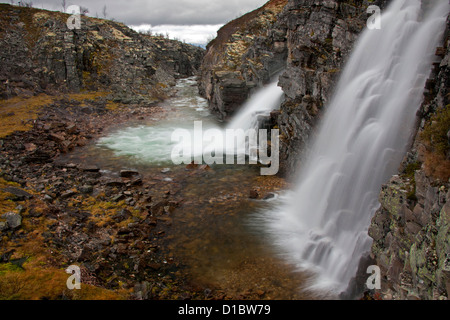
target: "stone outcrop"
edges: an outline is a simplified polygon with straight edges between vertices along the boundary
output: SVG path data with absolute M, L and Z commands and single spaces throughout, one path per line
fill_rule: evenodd
M 276 118 L 277 123 L 280 130 L 280 172 L 287 173 L 295 172 L 301 163 L 303 155 L 314 132 L 314 128 L 322 113 L 323 108 L 330 100 L 341 70 L 350 54 L 353 48 L 354 43 L 361 31 L 366 25 L 366 21 L 369 16 L 366 11 L 370 4 L 374 4 L 384 8 L 387 1 L 310 1 L 291 0 L 285 8 L 277 24 L 284 26 L 287 30 L 287 37 L 288 55 L 286 71 L 281 75 L 279 84 L 285 93 L 285 99 Z
M 361 28 L 360 21 L 355 18 L 358 11 L 354 9 L 350 11 L 352 19 L 338 19 L 338 13 L 339 3 L 332 1 L 319 1 L 317 5 L 312 5 L 306 1 L 291 1 L 287 7 L 282 21 L 287 27 L 289 53 L 286 72 L 280 77 L 280 83 L 286 95 L 286 99 L 280 109 L 280 113 L 277 120 L 281 135 L 282 171 L 287 172 L 293 172 L 300 158 L 300 151 L 303 150 L 322 107 L 327 102 L 333 82 L 340 70 L 342 58 L 351 50 L 353 41 Z
M 375 4 L 383 8 L 387 1 L 346 1 L 324 0 L 314 1 L 298 0 L 280 1 L 272 0 L 261 8 L 229 23 L 218 32 L 218 37 L 209 44 L 201 68 L 200 92 L 209 102 L 210 108 L 220 119 L 227 119 L 245 102 L 253 90 L 264 85 L 281 72 L 279 84 L 285 93 L 285 98 L 279 112 L 274 112 L 272 121 L 280 130 L 281 155 L 280 164 L 282 173 L 291 173 L 296 170 L 301 160 L 301 156 L 308 142 L 315 124 L 319 118 L 323 107 L 330 99 L 340 71 L 368 17 L 366 11 L 369 4 Z
M 230 22 L 219 30 L 217 38 L 210 42 L 201 67 L 200 94 L 209 100 L 210 110 L 221 119 L 228 119 L 247 99 L 254 88 L 267 84 L 272 77 L 284 69 L 287 56 L 286 31 L 284 27 L 276 27 L 279 15 L 286 4 L 288 0 L 271 0 L 266 5 L 239 18 Z
M 196 75 L 204 50 L 181 42 L 137 33 L 121 23 L 112 21 L 81 16 L 81 28 L 70 30 L 66 24 L 70 16 L 62 13 L 0 4 L 0 46 L 3 48 L 0 53 L 0 98 L 9 98 L 16 95 L 63 92 L 79 92 L 80 90 L 113 92 L 115 101 L 123 103 L 149 103 L 163 97 L 176 78 Z
M 427 82 L 424 101 L 418 113 L 417 132 L 410 149 L 402 164 L 398 175 L 394 176 L 382 189 L 380 195 L 381 206 L 373 218 L 369 233 L 374 240 L 371 254 L 382 271 L 382 288 L 380 292 L 385 299 L 447 299 L 450 291 L 450 145 L 448 134 L 450 127 L 450 108 L 448 92 L 450 71 L 449 30 L 450 20 L 448 20 L 444 46 L 436 50 L 437 59 L 430 78 Z

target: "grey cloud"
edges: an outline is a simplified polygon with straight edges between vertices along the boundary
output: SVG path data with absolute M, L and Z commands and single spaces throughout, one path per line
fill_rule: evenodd
M 66 0 L 67 5 L 79 5 L 89 8 L 89 15 L 102 17 L 103 6 L 107 7 L 108 18 L 113 18 L 128 25 L 136 25 L 145 24 L 158 25 L 167 24 L 182 25 L 205 24 L 223 24 L 239 16 L 255 9 L 263 5 L 268 0 L 157 0 L 127 0 L 117 1 L 95 0 Z M 61 10 L 61 0 L 32 0 L 34 7 L 52 10 Z M 9 1 L 3 1 L 2 2 L 9 3 Z

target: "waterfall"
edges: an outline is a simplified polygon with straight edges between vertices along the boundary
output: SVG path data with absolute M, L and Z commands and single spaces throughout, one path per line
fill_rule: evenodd
M 448 1 L 434 1 L 427 12 L 421 12 L 421 0 L 395 0 L 381 15 L 381 30 L 365 30 L 361 35 L 335 89 L 335 93 L 321 122 L 306 161 L 302 165 L 293 194 L 287 201 L 276 209 L 267 210 L 263 215 L 263 223 L 276 247 L 287 260 L 302 270 L 312 271 L 315 276 L 309 288 L 337 293 L 343 292 L 356 272 L 360 258 L 370 250 L 371 242 L 368 231 L 373 214 L 379 207 L 378 196 L 381 186 L 396 172 L 405 152 L 413 130 L 416 113 L 422 101 L 425 82 L 430 73 L 435 51 L 442 36 L 449 8 Z
M 235 137 L 236 139 L 232 141 L 230 140 L 224 141 L 224 154 L 231 154 L 237 156 L 242 156 L 249 155 L 254 161 L 257 157 L 256 155 L 256 150 L 249 150 L 248 138 L 249 134 L 249 130 L 255 130 L 256 132 L 262 127 L 262 122 L 270 116 L 270 112 L 280 107 L 281 101 L 284 93 L 278 85 L 278 75 L 272 82 L 265 86 L 260 88 L 240 107 L 239 111 L 235 114 L 230 122 L 226 126 L 223 131 L 226 132 L 227 130 L 236 131 L 241 130 L 243 134 Z M 202 150 L 208 152 L 216 147 L 215 142 L 208 145 Z
M 227 126 L 228 129 L 244 129 L 242 130 L 254 129 L 258 127 L 258 121 L 259 117 L 265 117 L 269 115 L 271 111 L 279 107 L 283 93 L 282 89 L 278 85 L 278 76 L 276 80 L 272 82 L 265 87 L 259 89 L 241 108 L 233 118 L 231 122 Z
M 151 125 L 137 125 L 118 130 L 100 139 L 97 146 L 113 150 L 117 156 L 129 156 L 139 163 L 148 163 L 167 166 L 172 162 L 172 150 L 188 150 L 185 164 L 191 163 L 192 158 L 221 149 L 223 155 L 232 155 L 244 158 L 252 152 L 249 148 L 247 137 L 250 129 L 258 129 L 260 125 L 260 119 L 267 118 L 272 110 L 279 108 L 283 92 L 277 85 L 278 76 L 275 81 L 264 87 L 258 89 L 241 107 L 230 123 L 224 127 L 213 118 L 207 110 L 207 101 L 199 97 L 196 91 L 194 95 L 192 84 L 196 83 L 194 78 L 181 80 L 177 86 L 180 92 L 166 103 L 172 107 L 171 118 L 160 121 Z M 201 123 L 201 130 L 207 131 L 212 130 L 224 139 L 212 140 L 206 139 L 202 132 L 196 132 L 195 123 Z M 172 141 L 172 134 L 178 130 L 183 130 L 192 138 L 180 141 Z M 227 130 L 234 131 L 240 130 L 245 134 L 235 137 L 235 141 L 225 140 Z

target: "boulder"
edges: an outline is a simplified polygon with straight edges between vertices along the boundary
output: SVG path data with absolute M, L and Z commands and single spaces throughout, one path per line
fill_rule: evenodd
M 85 172 L 99 172 L 100 170 L 100 168 L 98 166 L 90 164 L 82 164 L 78 166 L 78 169 Z
M 89 194 L 93 192 L 93 186 L 89 185 L 84 185 L 80 187 L 79 186 L 78 191 L 81 193 L 85 194 Z
M 5 231 L 8 229 L 8 225 L 7 222 L 3 221 L 0 221 L 0 232 Z
M 11 229 L 17 229 L 21 226 L 22 222 L 22 217 L 20 214 L 13 212 L 9 212 L 2 215 L 1 214 L 1 218 L 6 220 L 7 224 L 7 226 Z
M 128 169 L 126 170 L 121 170 L 120 172 L 120 176 L 126 178 L 133 178 L 131 177 L 135 176 L 139 175 L 139 172 L 136 170 Z
M 3 188 L 3 191 L 7 193 L 11 194 L 14 196 L 12 200 L 18 201 L 22 201 L 28 199 L 30 199 L 34 196 L 29 193 L 21 189 L 14 187 L 5 187 L 7 188 Z

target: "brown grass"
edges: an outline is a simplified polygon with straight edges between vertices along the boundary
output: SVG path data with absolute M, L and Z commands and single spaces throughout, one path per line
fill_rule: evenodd
M 13 271 L 7 272 L 0 276 L 0 300 L 55 300 L 62 299 L 63 296 L 73 300 L 123 300 L 128 298 L 130 292 L 127 290 L 118 290 L 117 292 L 86 284 L 81 283 L 81 290 L 69 290 L 66 285 L 67 279 L 71 276 L 61 269 L 37 267 L 30 268 L 26 263 L 24 266 L 25 270 L 21 271 Z
M 426 147 L 425 160 L 424 159 L 425 171 L 428 175 L 446 182 L 450 177 L 450 160 L 448 156 L 450 152 L 450 146 L 447 135 L 450 129 L 450 105 L 447 105 L 436 112 L 436 114 L 428 120 L 423 131 L 420 136 L 420 138 Z
M 425 173 L 428 175 L 445 182 L 450 179 L 450 161 L 446 157 L 441 154 L 430 152 L 426 152 L 425 156 L 424 167 Z
M 90 220 L 100 227 L 102 227 L 113 221 L 113 217 L 120 212 L 123 208 L 127 208 L 130 213 L 131 213 L 131 217 L 116 225 L 120 227 L 124 227 L 133 222 L 132 217 L 140 217 L 140 211 L 128 206 L 126 206 L 125 201 L 114 202 L 102 201 L 100 196 L 95 198 L 91 197 L 84 198 L 80 197 L 74 198 L 70 204 L 69 202 L 69 207 L 73 206 L 78 208 L 82 208 L 82 210 L 90 212 L 91 214 Z
M 16 131 L 27 131 L 32 128 L 32 121 L 36 119 L 38 114 L 42 109 L 45 106 L 53 102 L 54 97 L 42 94 L 34 97 L 16 97 L 6 100 L 0 100 L 0 139 Z
M 2 190 L 6 187 L 10 186 L 19 187 L 19 185 L 15 183 L 5 181 L 3 178 L 0 178 L 0 215 L 1 215 L 7 212 L 13 211 L 17 205 L 16 203 L 11 200 L 7 200 L 11 196 L 10 194 L 3 191 Z
M 6 248 L 15 251 L 10 259 L 18 259 L 27 258 L 21 268 L 17 267 L 10 263 L 0 263 L 0 300 L 39 300 L 43 299 L 56 300 L 60 299 L 64 296 L 69 299 L 78 300 L 121 300 L 129 298 L 130 291 L 125 289 L 120 289 L 112 291 L 104 288 L 83 283 L 83 277 L 81 280 L 81 290 L 69 290 L 66 285 L 67 279 L 71 276 L 65 272 L 64 267 L 59 267 L 62 263 L 58 252 L 48 247 L 42 233 L 48 231 L 48 227 L 51 222 L 44 217 L 38 218 L 30 218 L 27 212 L 23 214 L 24 217 L 21 230 L 15 231 L 27 235 L 19 240 L 10 241 L 6 236 L 1 242 L 1 248 Z M 46 210 L 46 204 L 38 200 L 34 200 L 34 205 L 41 210 Z
M 16 97 L 6 100 L 0 100 L 0 138 L 3 138 L 17 131 L 27 131 L 31 129 L 33 125 L 33 120 L 37 119 L 39 113 L 47 106 L 61 98 L 59 97 L 46 95 L 46 93 L 31 97 Z M 87 100 L 94 100 L 98 98 L 108 96 L 111 92 L 98 91 L 100 92 L 89 92 L 69 94 L 65 95 L 65 97 L 71 100 L 75 100 L 80 102 L 84 102 Z M 108 106 L 112 106 L 116 107 L 112 102 L 108 102 Z

